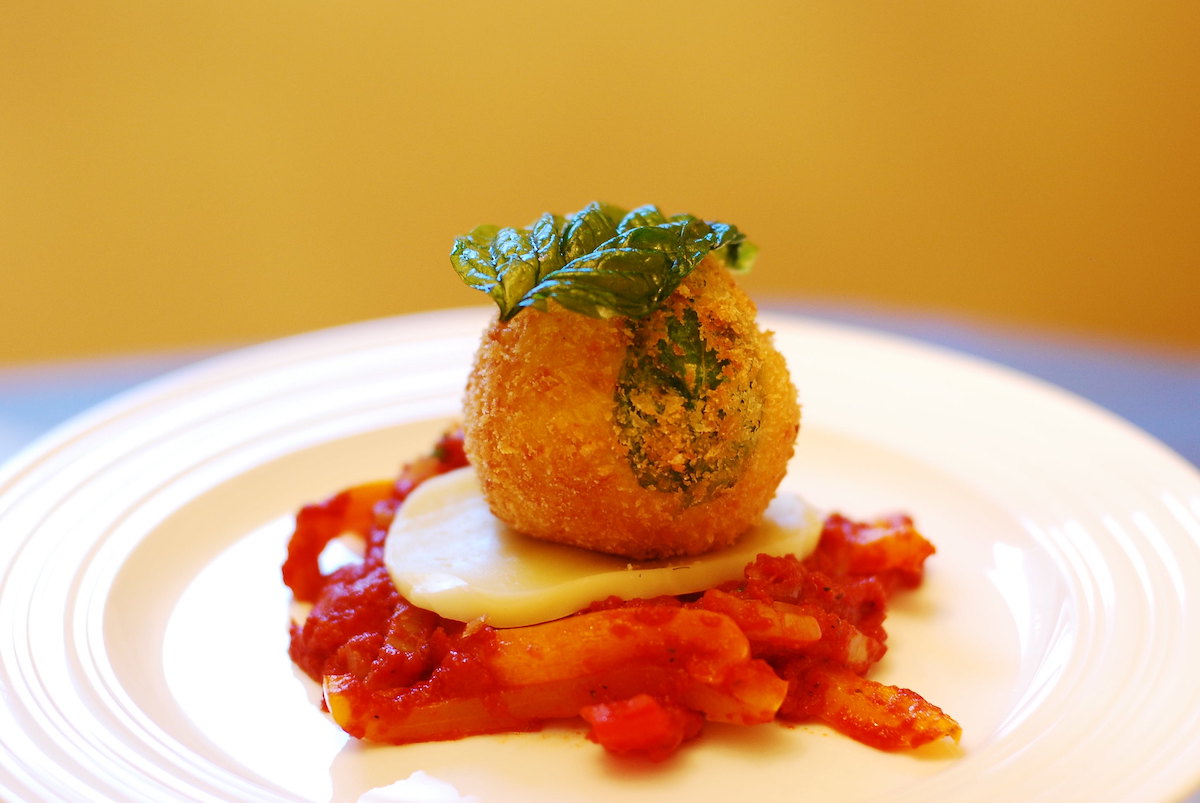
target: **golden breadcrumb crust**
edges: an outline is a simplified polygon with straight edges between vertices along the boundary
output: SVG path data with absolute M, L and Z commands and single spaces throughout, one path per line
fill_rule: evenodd
M 492 512 L 516 530 L 538 538 L 639 559 L 694 555 L 731 543 L 758 522 L 786 471 L 799 427 L 799 405 L 782 356 L 757 325 L 755 307 L 722 266 L 706 258 L 659 310 L 644 319 L 595 319 L 551 304 L 549 311 L 525 310 L 506 322 L 494 321 L 484 333 L 464 397 L 466 453 L 478 472 Z M 704 403 L 690 403 L 687 394 L 665 392 L 663 382 L 640 383 L 665 361 L 686 353 L 669 338 L 684 323 L 699 324 L 705 358 L 698 377 L 693 365 L 680 374 L 684 385 L 695 384 Z M 705 386 L 706 367 L 717 371 Z

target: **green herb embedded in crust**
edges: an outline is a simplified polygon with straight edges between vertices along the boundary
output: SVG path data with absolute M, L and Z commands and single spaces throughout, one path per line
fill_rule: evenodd
M 731 270 L 748 271 L 757 251 L 734 226 L 683 215 L 664 216 L 653 204 L 627 211 L 595 201 L 578 212 L 564 217 L 546 213 L 525 229 L 483 225 L 456 239 L 450 255 L 453 267 L 467 285 L 487 293 L 499 307 L 501 320 L 508 320 L 527 306 L 545 310 L 549 298 L 573 311 L 595 317 L 644 317 L 657 309 L 704 257 L 712 254 Z
M 614 416 L 618 441 L 625 447 L 630 466 L 640 486 L 662 492 L 681 494 L 686 508 L 712 498 L 715 494 L 734 485 L 743 473 L 745 460 L 754 445 L 762 416 L 763 397 L 746 373 L 723 358 L 706 341 L 697 311 L 686 307 L 680 312 L 631 322 L 633 340 L 626 351 L 614 395 Z

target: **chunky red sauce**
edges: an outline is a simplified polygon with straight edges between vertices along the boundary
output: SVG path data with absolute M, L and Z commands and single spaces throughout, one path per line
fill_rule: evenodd
M 892 751 L 960 735 L 958 723 L 912 691 L 871 681 L 864 676 L 886 651 L 885 615 L 888 596 L 921 583 L 925 559 L 935 551 L 904 516 L 859 523 L 835 514 L 825 521 L 817 550 L 808 558 L 760 556 L 746 567 L 744 579 L 695 595 L 628 601 L 609 598 L 563 620 L 528 627 L 497 630 L 482 624 L 455 622 L 409 604 L 393 587 L 383 561 L 383 544 L 396 509 L 423 479 L 466 465 L 460 433 L 446 434 L 431 454 L 405 467 L 396 481 L 357 486 L 299 512 L 282 575 L 298 600 L 314 605 L 304 623 L 291 625 L 290 658 L 324 688 L 326 705 L 337 722 L 354 737 L 393 743 L 453 739 L 479 733 L 538 729 L 547 720 L 580 717 L 590 726 L 589 737 L 613 752 L 663 759 L 700 732 L 705 720 L 752 724 L 775 720 L 823 722 L 869 745 Z M 359 533 L 366 543 L 363 559 L 323 575 L 318 560 L 327 543 L 345 532 Z

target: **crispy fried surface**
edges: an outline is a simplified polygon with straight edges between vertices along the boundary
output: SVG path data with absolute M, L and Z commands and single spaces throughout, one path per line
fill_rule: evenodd
M 553 306 L 547 313 L 529 309 L 506 322 L 494 322 L 483 336 L 464 399 L 466 447 L 493 512 L 517 530 L 536 537 L 639 559 L 698 554 L 732 542 L 759 520 L 785 472 L 799 425 L 799 407 L 783 358 L 756 324 L 754 306 L 722 267 L 706 259 L 661 308 L 647 319 L 594 319 Z

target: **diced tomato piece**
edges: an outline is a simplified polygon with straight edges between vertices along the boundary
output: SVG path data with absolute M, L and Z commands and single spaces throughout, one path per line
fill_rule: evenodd
M 656 762 L 671 757 L 684 742 L 696 737 L 702 729 L 703 717 L 698 713 L 678 706 L 664 703 L 646 694 L 640 694 L 626 700 L 589 706 L 581 710 L 581 716 L 591 727 L 589 738 L 601 745 L 607 750 L 618 755 L 639 755 Z

